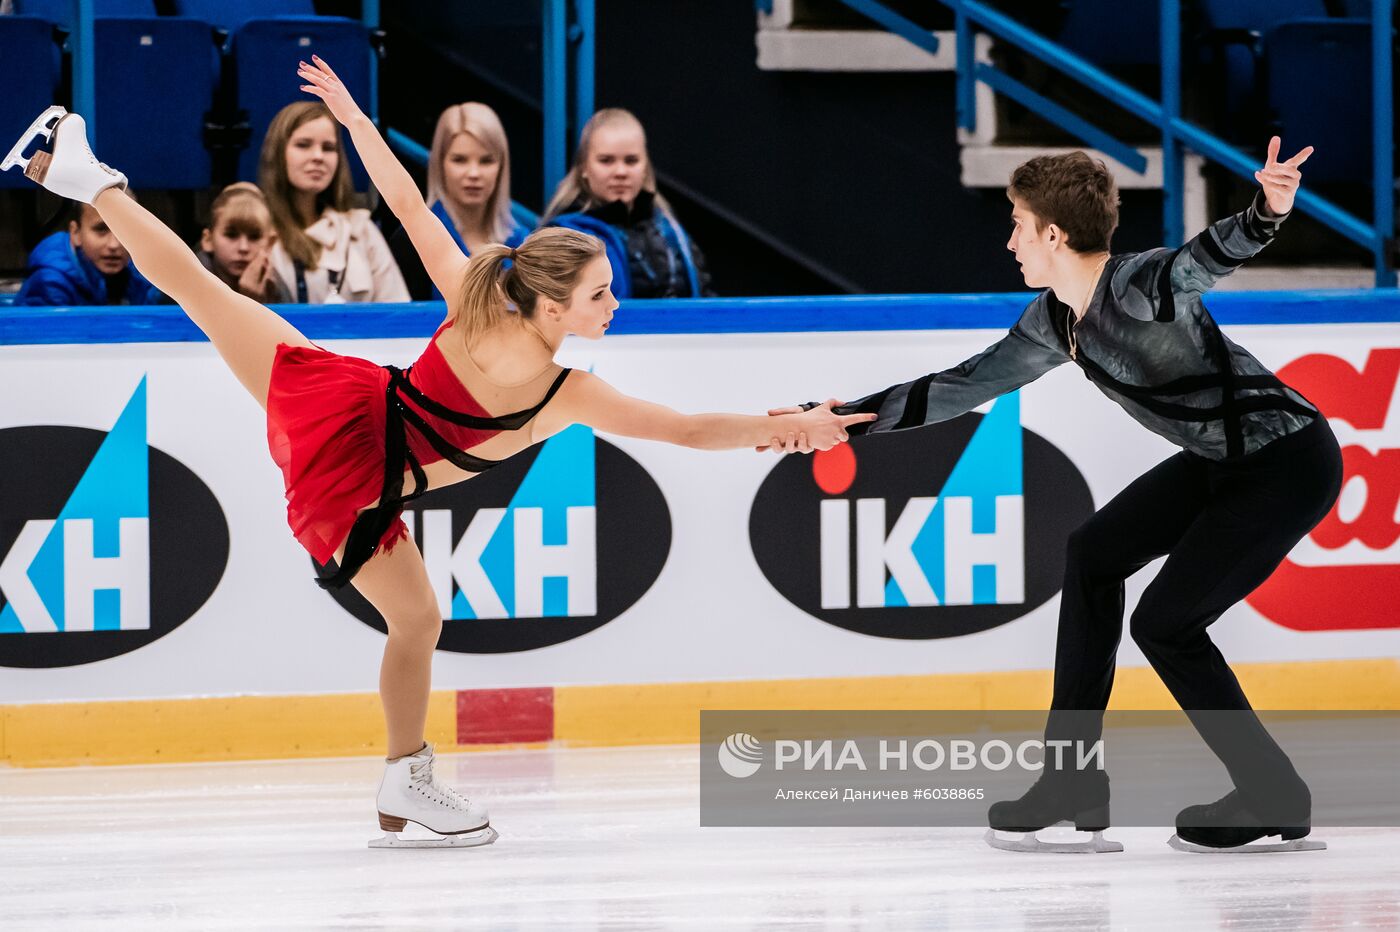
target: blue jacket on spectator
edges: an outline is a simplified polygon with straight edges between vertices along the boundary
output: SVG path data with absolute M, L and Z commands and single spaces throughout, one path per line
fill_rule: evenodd
M 549 219 L 544 226 L 557 226 L 578 230 L 595 236 L 603 241 L 613 273 L 612 293 L 619 300 L 635 297 L 629 253 L 627 229 L 595 215 L 595 211 L 564 213 Z M 662 210 L 651 212 L 649 203 L 643 206 L 651 216 L 647 222 L 654 223 L 656 230 L 673 253 L 681 259 L 690 297 L 702 296 L 708 292 L 707 284 L 696 260 L 695 248 L 684 230 Z M 651 200 L 646 191 L 642 197 Z
M 152 305 L 163 302 L 162 294 L 130 264 L 120 273 L 109 278 L 101 273 L 96 266 L 71 245 L 71 237 L 67 231 L 59 231 L 43 239 L 29 255 L 26 279 L 15 300 L 15 305 L 46 306 L 84 306 L 118 304 Z
M 465 256 L 470 257 L 471 253 L 456 227 L 455 222 L 449 214 L 445 204 L 440 200 L 433 204 L 431 210 L 442 222 Z M 519 223 L 515 222 L 509 235 L 505 240 L 503 244 L 511 248 L 517 247 L 521 244 L 531 231 Z M 432 291 L 434 300 L 442 300 L 443 297 L 434 284 Z
M 388 238 L 388 243 L 407 286 L 412 299 L 416 301 L 443 300 L 443 296 L 429 277 L 405 229 L 400 226 Z M 437 200 L 431 209 L 454 239 L 465 256 L 471 255 L 444 203 Z M 519 246 L 531 231 L 516 221 L 503 245 L 514 248 Z

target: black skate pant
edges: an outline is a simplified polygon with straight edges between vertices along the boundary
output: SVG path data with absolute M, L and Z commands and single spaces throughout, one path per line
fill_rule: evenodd
M 1226 610 L 1265 581 L 1295 545 L 1329 512 L 1341 489 L 1342 467 L 1339 445 L 1325 419 L 1319 416 L 1311 425 L 1234 461 L 1217 462 L 1186 452 L 1176 454 L 1137 479 L 1070 536 L 1059 621 L 1052 708 L 1046 738 L 1097 741 L 1114 679 L 1116 651 L 1122 636 L 1125 579 L 1162 555 L 1168 558 L 1132 613 L 1130 634 L 1184 711 L 1252 709 L 1231 669 L 1206 630 Z M 1307 801 L 1307 788 L 1287 757 L 1251 711 L 1248 715 L 1190 716 L 1206 742 L 1225 765 L 1242 796 L 1262 806 L 1295 809 Z

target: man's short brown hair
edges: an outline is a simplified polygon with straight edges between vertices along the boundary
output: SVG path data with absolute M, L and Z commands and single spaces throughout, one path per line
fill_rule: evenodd
M 1037 157 L 1021 164 L 1013 173 L 1006 192 L 1009 198 L 1022 200 L 1037 219 L 1037 233 L 1051 222 L 1064 231 L 1069 247 L 1080 253 L 1107 251 L 1118 222 L 1119 198 L 1115 180 L 1102 161 L 1090 159 L 1082 150 L 1062 155 Z

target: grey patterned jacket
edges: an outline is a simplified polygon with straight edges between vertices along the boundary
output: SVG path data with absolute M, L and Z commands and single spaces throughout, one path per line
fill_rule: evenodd
M 1103 393 L 1144 426 L 1184 449 L 1214 461 L 1253 453 L 1273 440 L 1301 429 L 1318 416 L 1317 408 L 1275 376 L 1251 354 L 1224 335 L 1203 304 L 1202 296 L 1211 286 L 1270 243 L 1284 217 L 1270 213 L 1261 193 L 1247 210 L 1217 222 L 1179 249 L 1164 248 L 1110 257 L 1084 317 L 1074 327 L 1078 358 L 1071 359 L 1066 329 L 1073 311 L 1049 290 L 1039 294 L 1004 338 L 979 354 L 950 369 L 889 388 L 838 408 L 838 413 L 877 412 L 877 420 L 851 428 L 851 434 L 908 429 L 950 419 L 1031 382 L 1061 364 L 1074 361 Z

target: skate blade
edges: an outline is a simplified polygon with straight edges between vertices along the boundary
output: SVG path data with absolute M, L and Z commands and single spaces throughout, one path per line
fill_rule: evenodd
M 1094 832 L 1089 840 L 1081 842 L 1049 842 L 1040 840 L 1034 832 L 1021 834 L 1019 837 L 1009 838 L 999 836 L 996 830 L 989 828 L 983 838 L 988 845 L 999 850 L 1030 853 L 1074 854 L 1088 854 L 1121 852 L 1125 849 L 1121 843 L 1105 839 L 1102 832 Z
M 1218 848 L 1199 845 L 1181 839 L 1179 835 L 1173 834 L 1167 843 L 1175 850 L 1192 853 L 1215 854 L 1234 854 L 1303 851 L 1318 851 L 1327 849 L 1327 842 L 1305 838 L 1277 843 L 1253 843 L 1231 848 Z
M 493 843 L 500 836 L 492 827 L 488 826 L 478 831 L 453 835 L 446 835 L 434 838 L 406 839 L 399 837 L 398 833 L 388 832 L 381 838 L 368 841 L 369 848 L 461 848 L 485 846 Z
M 23 151 L 38 138 L 46 142 L 51 141 L 53 134 L 62 118 L 68 114 L 65 108 L 56 105 L 48 108 L 35 120 L 14 145 L 0 165 L 0 172 L 18 166 L 23 170 L 28 167 L 28 159 L 23 158 Z

